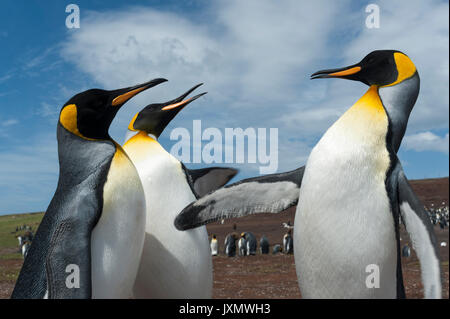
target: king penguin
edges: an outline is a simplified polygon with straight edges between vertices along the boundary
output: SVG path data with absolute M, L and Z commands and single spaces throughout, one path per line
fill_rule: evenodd
M 238 248 L 239 256 L 246 256 L 247 254 L 247 246 L 246 241 L 244 237 L 245 233 L 242 233 L 238 241 Z
M 369 86 L 368 91 L 329 128 L 313 149 L 305 166 L 289 172 L 256 177 L 234 183 L 207 195 L 186 207 L 177 218 L 174 224 L 180 229 L 188 229 L 221 218 L 231 218 L 266 212 L 278 213 L 298 203 L 294 226 L 294 250 L 296 269 L 303 298 L 404 298 L 399 231 L 399 216 L 403 220 L 420 262 L 425 298 L 441 298 L 442 291 L 439 255 L 434 231 L 428 215 L 421 203 L 414 193 L 405 175 L 397 155 L 403 137 L 406 130 L 408 119 L 419 93 L 420 81 L 418 72 L 414 64 L 406 54 L 395 50 L 378 50 L 370 53 L 358 63 L 344 68 L 319 71 L 313 74 L 312 78 L 337 78 L 359 81 Z
M 213 256 L 217 256 L 218 254 L 218 250 L 219 250 L 218 246 L 218 242 L 217 238 L 215 234 L 213 234 L 212 237 L 210 244 L 211 254 Z
M 289 229 L 287 233 L 283 236 L 283 250 L 285 254 L 293 254 L 293 239 L 291 233 L 291 229 Z
M 212 260 L 206 227 L 181 232 L 175 228 L 173 223 L 176 216 L 184 207 L 197 198 L 224 185 L 238 172 L 234 169 L 214 167 L 196 170 L 189 170 L 158 143 L 158 138 L 171 120 L 187 105 L 207 93 L 199 94 L 191 98 L 185 99 L 199 84 L 176 99 L 163 103 L 148 105 L 135 115 L 129 125 L 124 149 L 136 167 L 144 187 L 147 209 L 147 222 L 145 226 L 145 242 L 138 273 L 134 287 L 134 298 L 148 298 L 180 299 L 193 298 L 212 298 Z
M 145 231 L 145 201 L 143 189 L 137 171 L 121 146 L 114 142 L 108 134 L 109 127 L 120 107 L 136 94 L 165 81 L 165 79 L 156 79 L 136 86 L 110 91 L 93 89 L 77 94 L 64 104 L 60 113 L 57 128 L 58 149 L 60 169 L 57 189 L 45 214 L 29 250 L 12 294 L 13 298 L 130 298 L 142 251 Z

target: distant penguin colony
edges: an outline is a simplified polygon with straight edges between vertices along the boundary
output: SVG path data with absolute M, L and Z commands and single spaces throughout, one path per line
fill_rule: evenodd
M 313 149 L 305 166 L 289 172 L 246 179 L 227 186 L 209 194 L 190 204 L 176 217 L 175 224 L 178 229 L 191 229 L 218 219 L 233 218 L 260 213 L 278 213 L 297 204 L 294 228 L 294 256 L 300 290 L 303 298 L 405 298 L 401 262 L 399 222 L 401 216 L 420 262 L 425 298 L 442 298 L 441 270 L 437 242 L 429 215 L 409 184 L 397 155 L 410 115 L 419 93 L 420 79 L 415 65 L 407 55 L 397 50 L 378 50 L 370 53 L 358 63 L 344 68 L 323 70 L 313 74 L 310 79 L 335 78 L 359 81 L 369 86 L 368 91 L 329 128 Z M 373 289 L 367 283 L 367 267 L 376 264 L 381 270 L 379 289 Z
M 259 250 L 258 247 L 258 242 L 255 235 L 247 231 L 241 233 L 239 238 L 235 232 L 228 234 L 225 239 L 223 253 L 229 257 L 240 256 L 247 256 L 256 255 L 258 251 L 260 255 L 270 254 L 270 246 L 268 238 L 264 235 L 262 235 L 259 241 Z M 272 251 L 275 253 L 283 252 L 287 254 L 293 254 L 293 240 L 291 234 L 291 230 L 281 238 L 283 244 L 275 244 Z M 216 235 L 212 233 L 211 246 L 211 252 L 213 256 L 219 255 L 218 250 L 218 241 Z M 235 230 L 236 226 L 232 229 Z
M 206 224 L 258 213 L 278 213 L 297 205 L 294 226 L 289 222 L 281 224 L 287 233 L 272 248 L 272 254 L 293 254 L 302 298 L 405 298 L 402 270 L 402 257 L 411 257 L 409 245 L 400 246 L 400 222 L 404 223 L 420 263 L 425 298 L 442 298 L 442 288 L 439 249 L 433 226 L 439 224 L 442 229 L 448 227 L 448 207 L 426 210 L 411 188 L 397 155 L 410 115 L 419 93 L 420 81 L 418 70 L 408 56 L 397 50 L 378 50 L 370 53 L 359 62 L 343 68 L 322 70 L 312 74 L 311 79 L 334 78 L 358 81 L 370 87 L 367 92 L 328 129 L 312 150 L 305 166 L 288 172 L 250 178 L 225 186 L 238 172 L 234 168 L 220 167 L 190 169 L 164 149 L 158 139 L 166 127 L 183 108 L 206 93 L 187 98 L 200 84 L 196 85 L 180 96 L 166 102 L 148 104 L 131 119 L 123 148 L 109 136 L 109 128 L 119 109 L 134 96 L 168 80 L 159 78 L 134 86 L 113 90 L 90 89 L 75 95 L 62 106 L 57 123 L 57 138 L 60 170 L 57 189 L 34 236 L 30 226 L 16 227 L 16 231 L 24 229 L 28 232 L 17 237 L 24 262 L 11 297 L 16 299 L 95 298 L 212 298 L 212 256 L 219 255 L 218 239 L 214 233 L 209 243 Z M 233 230 L 224 240 L 223 253 L 230 257 L 245 256 L 257 255 L 258 240 L 249 230 L 238 234 L 234 223 Z M 376 290 L 367 285 L 367 268 L 370 264 L 380 268 L 379 286 Z M 68 266 L 77 270 L 77 290 L 67 284 Z M 266 236 L 260 236 L 260 254 L 269 254 L 270 246 Z M 292 258 L 282 255 L 262 258 Z

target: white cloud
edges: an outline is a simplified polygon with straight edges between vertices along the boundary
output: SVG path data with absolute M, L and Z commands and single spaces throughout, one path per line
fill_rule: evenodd
M 362 83 L 337 80 L 309 80 L 309 75 L 319 69 L 343 66 L 357 62 L 374 49 L 391 48 L 401 50 L 410 55 L 417 65 L 422 79 L 421 93 L 411 118 L 408 134 L 436 129 L 448 129 L 448 3 L 440 1 L 377 2 L 381 9 L 381 29 L 369 29 L 365 27 L 366 14 L 364 5 L 356 8 L 349 2 L 334 2 L 326 1 L 302 2 L 293 0 L 277 1 L 216 1 L 203 10 L 208 13 L 208 21 L 202 21 L 177 14 L 139 6 L 118 12 L 84 12 L 82 29 L 68 33 L 61 55 L 91 77 L 103 88 L 116 88 L 141 82 L 156 77 L 167 77 L 169 82 L 142 94 L 120 111 L 112 127 L 112 136 L 122 142 L 129 119 L 146 104 L 172 98 L 196 83 L 204 82 L 208 95 L 186 108 L 169 127 L 190 127 L 193 119 L 201 119 L 206 127 L 279 127 L 280 170 L 290 169 L 293 159 L 306 159 L 312 146 L 331 124 L 365 92 L 366 88 Z
M 2 127 L 6 127 L 17 124 L 18 122 L 18 120 L 14 119 L 10 119 L 6 120 L 0 123 L 0 124 Z
M 427 132 L 423 132 L 411 135 L 405 137 L 403 144 L 404 144 L 405 149 L 410 150 L 414 150 L 419 152 L 426 151 L 434 151 L 441 152 L 447 154 L 449 153 L 449 132 L 443 138 L 429 131 L 425 131 Z
M 204 88 L 209 94 L 182 112 L 175 121 L 177 126 L 189 127 L 192 119 L 200 118 L 211 127 L 280 127 L 280 145 L 286 144 L 288 136 L 299 133 L 288 127 L 281 117 L 288 111 L 287 105 L 296 105 L 304 89 L 300 83 L 308 82 L 309 94 L 314 94 L 314 88 L 309 84 L 310 62 L 329 49 L 328 36 L 335 31 L 334 18 L 345 4 L 322 1 L 310 3 L 289 0 L 275 2 L 269 1 L 225 1 L 215 2 L 210 9 L 214 20 L 199 23 L 175 14 L 141 7 L 120 12 L 86 13 L 83 19 L 83 28 L 69 34 L 69 39 L 63 47 L 62 56 L 92 77 L 100 85 L 107 88 L 115 88 L 141 82 L 156 77 L 166 77 L 170 82 L 137 97 L 135 102 L 121 110 L 112 127 L 112 135 L 121 140 L 129 120 L 140 108 L 148 103 L 173 98 L 195 83 L 206 82 Z M 308 154 L 293 154 L 301 149 L 293 149 L 290 158 Z

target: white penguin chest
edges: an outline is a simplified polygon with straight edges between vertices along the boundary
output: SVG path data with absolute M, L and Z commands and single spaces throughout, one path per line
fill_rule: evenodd
M 359 105 L 342 116 L 325 134 L 313 150 L 308 160 L 303 178 L 295 220 L 294 245 L 300 288 L 304 297 L 372 297 L 376 296 L 395 297 L 396 279 L 396 244 L 394 224 L 389 198 L 385 186 L 386 174 L 389 168 L 390 158 L 385 145 L 388 126 L 387 118 L 382 111 Z M 366 283 L 368 266 L 375 264 L 379 267 L 382 285 L 382 289 L 368 289 Z
M 135 297 L 140 298 L 211 298 L 212 282 L 212 264 L 207 232 L 205 226 L 186 231 L 180 231 L 175 228 L 174 223 L 175 217 L 190 203 L 196 199 L 187 181 L 180 162 L 162 148 L 158 142 L 141 133 L 130 139 L 125 145 L 124 148 L 136 166 L 144 188 L 147 210 L 146 237 L 139 271 L 134 291 Z
M 132 289 L 137 272 L 144 242 L 145 228 L 145 200 L 143 188 L 136 170 L 131 161 L 122 150 L 118 149 L 113 159 L 104 188 L 103 199 L 104 197 L 102 214 L 92 233 L 91 242 L 93 298 L 130 298 L 132 294 Z

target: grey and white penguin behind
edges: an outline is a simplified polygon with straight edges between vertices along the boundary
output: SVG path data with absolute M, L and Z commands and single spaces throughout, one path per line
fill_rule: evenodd
M 324 70 L 314 73 L 311 78 L 337 78 L 359 81 L 369 86 L 369 90 L 328 129 L 313 149 L 305 166 L 290 172 L 257 177 L 240 181 L 207 195 L 186 207 L 174 222 L 179 229 L 193 228 L 215 220 L 268 212 L 277 213 L 297 204 L 294 231 L 294 251 L 297 273 L 302 296 L 306 298 L 405 298 L 401 265 L 401 253 L 399 237 L 399 220 L 401 215 L 420 262 L 425 298 L 441 298 L 442 290 L 440 264 L 435 234 L 428 215 L 420 201 L 414 193 L 406 177 L 397 155 L 413 107 L 419 93 L 420 81 L 418 72 L 414 64 L 406 54 L 395 50 L 378 50 L 370 53 L 358 63 L 344 68 Z M 367 285 L 368 269 L 378 269 L 379 285 Z
M 235 233 L 231 233 L 226 236 L 224 244 L 224 253 L 229 257 L 234 257 L 236 254 L 236 243 L 237 237 Z
M 133 96 L 167 80 L 163 79 L 157 79 L 131 87 L 109 91 L 96 89 L 87 90 L 72 97 L 61 109 L 57 126 L 58 151 L 60 168 L 57 189 L 41 222 L 26 257 L 11 297 L 20 299 L 37 298 L 129 298 L 137 270 L 144 240 L 145 210 L 145 201 L 143 189 L 135 168 L 121 147 L 109 136 L 108 129 L 119 109 Z M 73 285 L 67 285 L 67 279 L 73 280 Z
M 270 248 L 269 241 L 266 236 L 263 235 L 260 239 L 260 250 L 261 254 L 268 254 Z
M 253 233 L 249 232 L 244 232 L 240 235 L 245 239 L 246 247 L 246 251 L 247 255 L 254 255 L 256 254 L 257 246 L 257 242 L 256 238 Z
M 293 254 L 294 250 L 293 243 L 293 238 L 291 234 L 291 230 L 289 229 L 287 233 L 283 236 L 283 250 L 285 254 Z

